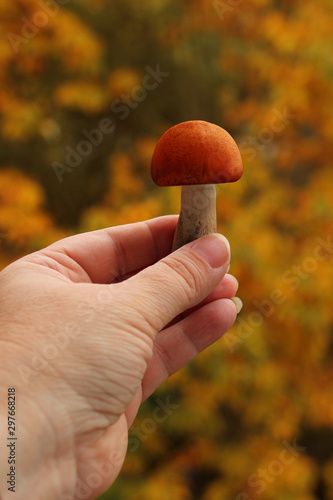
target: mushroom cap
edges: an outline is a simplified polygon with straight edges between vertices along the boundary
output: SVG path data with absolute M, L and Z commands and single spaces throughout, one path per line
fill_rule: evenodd
M 172 127 L 164 133 L 156 145 L 151 164 L 151 172 L 154 182 L 160 186 L 175 186 L 197 184 L 212 184 L 232 182 L 237 181 L 243 173 L 243 166 L 240 152 L 233 138 L 221 127 L 204 121 L 194 120 L 180 123 Z

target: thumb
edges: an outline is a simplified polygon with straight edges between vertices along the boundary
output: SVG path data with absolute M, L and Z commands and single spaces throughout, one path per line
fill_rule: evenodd
M 126 288 L 126 301 L 139 312 L 154 330 L 155 334 L 163 328 L 179 314 L 201 302 L 219 283 L 227 271 L 230 260 L 230 246 L 228 240 L 222 235 L 215 233 L 185 245 L 153 265 L 149 267 L 122 283 Z

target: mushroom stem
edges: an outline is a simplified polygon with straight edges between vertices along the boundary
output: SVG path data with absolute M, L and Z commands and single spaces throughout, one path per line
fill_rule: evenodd
M 199 184 L 197 185 L 186 185 L 182 186 L 181 197 L 181 207 L 179 219 L 173 242 L 173 251 L 186 244 L 205 235 L 211 234 L 217 231 L 216 214 L 216 189 L 214 184 Z

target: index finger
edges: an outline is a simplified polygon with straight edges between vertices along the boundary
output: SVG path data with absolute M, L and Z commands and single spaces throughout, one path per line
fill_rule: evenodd
M 68 258 L 77 263 L 93 283 L 107 284 L 119 279 L 125 274 L 129 274 L 153 264 L 171 252 L 172 241 L 178 218 L 175 214 L 156 218 L 141 222 L 99 230 L 88 233 L 84 233 L 66 238 L 55 243 L 40 252 L 37 252 L 36 256 L 41 253 L 57 260 L 57 254 Z M 77 274 L 82 282 L 82 272 Z

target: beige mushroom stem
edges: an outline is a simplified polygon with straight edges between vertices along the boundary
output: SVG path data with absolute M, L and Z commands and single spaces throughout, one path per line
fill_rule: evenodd
M 190 242 L 203 236 L 217 232 L 216 213 L 216 191 L 215 184 L 199 184 L 197 185 L 186 185 L 182 186 L 181 197 L 181 206 L 179 219 L 173 242 L 173 251 Z

